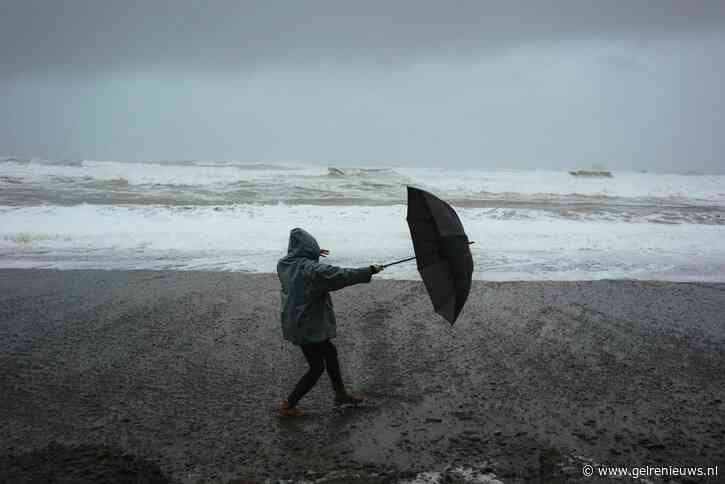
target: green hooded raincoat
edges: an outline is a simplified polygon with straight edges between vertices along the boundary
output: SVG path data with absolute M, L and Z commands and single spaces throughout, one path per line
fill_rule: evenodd
M 277 262 L 277 271 L 281 284 L 281 321 L 284 338 L 296 345 L 301 345 L 320 342 L 336 336 L 336 322 L 330 292 L 352 285 L 370 281 L 372 274 L 370 267 L 354 269 L 343 268 L 319 263 L 320 248 L 313 236 L 298 227 L 291 231 L 288 248 L 288 254 Z

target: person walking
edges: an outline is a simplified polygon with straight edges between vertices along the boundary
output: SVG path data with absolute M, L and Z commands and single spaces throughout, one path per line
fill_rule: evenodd
M 304 415 L 296 405 L 314 386 L 326 368 L 335 394 L 334 405 L 359 404 L 363 399 L 347 392 L 341 376 L 337 350 L 331 340 L 336 336 L 336 322 L 330 292 L 355 284 L 371 282 L 371 277 L 384 269 L 378 264 L 360 268 L 343 268 L 321 263 L 319 257 L 326 257 L 330 251 L 321 249 L 313 236 L 301 228 L 293 228 L 290 233 L 287 255 L 278 261 L 277 272 L 281 285 L 281 324 L 284 338 L 295 345 L 300 346 L 309 368 L 280 407 L 280 415 L 294 417 Z

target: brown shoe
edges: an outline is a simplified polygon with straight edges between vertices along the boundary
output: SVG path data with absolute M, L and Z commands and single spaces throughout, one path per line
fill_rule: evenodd
M 287 417 L 300 417 L 304 415 L 303 411 L 296 407 L 291 407 L 288 401 L 284 400 L 281 405 L 279 412 L 280 416 Z
M 355 405 L 361 404 L 364 400 L 363 396 L 353 395 L 346 392 L 344 393 L 340 393 L 335 395 L 334 404 L 337 406 L 350 404 Z

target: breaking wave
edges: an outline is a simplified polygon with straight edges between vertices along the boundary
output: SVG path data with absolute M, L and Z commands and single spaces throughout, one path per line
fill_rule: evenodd
M 0 204 L 8 206 L 48 205 L 71 206 L 80 204 L 111 205 L 223 206 L 236 204 L 338 206 L 397 206 L 405 204 L 405 185 L 415 185 L 434 192 L 458 207 L 488 211 L 489 216 L 504 220 L 532 220 L 534 216 L 579 221 L 622 221 L 630 223 L 724 225 L 725 221 L 725 176 L 689 176 L 615 172 L 613 178 L 590 178 L 574 177 L 565 172 L 543 171 L 511 171 L 493 172 L 401 167 L 348 167 L 315 165 L 290 162 L 272 163 L 268 162 L 246 163 L 218 161 L 161 161 L 150 163 L 110 161 L 59 161 L 6 157 L 0 159 Z
M 390 174 L 394 173 L 394 170 L 390 168 L 344 168 L 328 167 L 328 176 L 337 177 L 354 177 L 384 174 Z
M 404 205 L 368 206 L 335 202 L 330 205 L 244 204 L 220 206 L 110 205 L 34 206 L 18 207 L 0 206 L 0 267 L 23 267 L 125 269 L 233 270 L 274 272 L 276 261 L 285 253 L 289 231 L 294 226 L 307 227 L 324 246 L 332 250 L 330 263 L 353 267 L 405 258 L 412 252 Z M 653 220 L 628 221 L 596 214 L 586 218 L 566 217 L 546 210 L 459 208 L 458 212 L 470 238 L 477 242 L 473 251 L 476 279 L 497 280 L 527 279 L 572 280 L 628 277 L 664 279 L 725 280 L 725 250 L 722 246 L 723 225 L 686 223 L 671 224 Z M 413 279 L 418 278 L 415 263 L 384 272 L 383 277 Z
M 273 271 L 277 260 L 284 252 L 290 227 L 307 226 L 333 253 L 331 263 L 354 266 L 405 258 L 411 254 L 409 230 L 405 221 L 405 185 L 413 185 L 429 190 L 454 204 L 471 239 L 476 241 L 474 278 L 490 280 L 540 279 L 573 280 L 623 277 L 680 280 L 725 280 L 725 249 L 721 248 L 725 227 L 725 176 L 669 175 L 615 172 L 612 178 L 576 178 L 565 172 L 541 171 L 484 172 L 402 167 L 346 167 L 292 163 L 246 163 L 203 161 L 132 163 L 113 161 L 54 161 L 5 157 L 0 159 L 0 267 L 23 267 Z M 415 264 L 398 266 L 382 276 L 407 279 L 418 278 Z

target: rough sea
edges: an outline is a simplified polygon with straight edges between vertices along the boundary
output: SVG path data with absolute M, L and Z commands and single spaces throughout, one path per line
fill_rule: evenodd
M 471 240 L 476 280 L 582 280 L 619 278 L 688 281 L 725 281 L 725 175 L 684 175 L 616 171 L 611 178 L 577 177 L 565 171 L 504 171 L 460 170 L 397 166 L 359 167 L 304 164 L 295 162 L 253 163 L 198 161 L 132 163 L 112 161 L 59 161 L 0 157 L 0 268 L 111 269 L 153 269 L 274 272 L 277 260 L 285 254 L 290 228 L 304 227 L 331 253 L 325 262 L 348 267 L 388 262 L 413 255 L 406 219 L 406 184 L 431 191 L 455 206 Z M 415 262 L 393 266 L 380 275 L 385 278 L 418 279 Z

